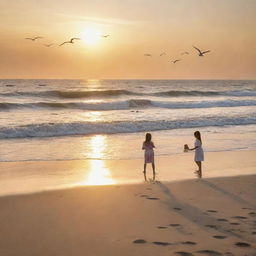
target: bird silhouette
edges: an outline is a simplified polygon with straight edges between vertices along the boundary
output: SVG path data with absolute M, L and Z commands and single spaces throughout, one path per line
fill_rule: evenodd
M 38 39 L 42 39 L 44 37 L 38 36 L 31 38 L 26 38 L 24 39 L 34 41 Z
M 147 57 L 152 57 L 152 55 L 147 53 L 143 55 Z
M 54 46 L 53 42 L 52 44 L 44 44 L 45 47 L 51 47 L 53 44 Z
M 102 35 L 102 37 L 106 38 L 110 36 L 109 34 L 105 35 Z
M 79 38 L 72 38 L 68 41 L 66 41 L 59 45 L 60 46 L 61 46 L 65 44 L 69 43 L 73 44 L 74 42 L 74 40 L 82 40 Z
M 165 52 L 164 53 L 163 51 L 160 55 L 160 57 L 167 54 Z
M 195 48 L 198 52 L 199 54 L 198 55 L 202 57 L 205 55 L 203 54 L 210 52 L 210 50 L 205 51 L 201 51 L 201 50 L 194 46 L 192 47 Z
M 179 61 L 181 61 L 181 59 L 177 59 L 173 61 L 172 60 L 173 64 L 174 64 Z

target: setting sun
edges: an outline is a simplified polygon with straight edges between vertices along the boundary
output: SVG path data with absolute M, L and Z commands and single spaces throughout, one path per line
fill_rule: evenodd
M 98 44 L 101 38 L 101 34 L 99 30 L 92 28 L 90 28 L 88 29 L 83 32 L 81 37 L 84 42 L 88 45 L 94 45 Z

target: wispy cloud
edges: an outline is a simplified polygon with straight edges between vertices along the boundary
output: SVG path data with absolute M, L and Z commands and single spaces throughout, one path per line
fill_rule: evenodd
M 140 23 L 142 22 L 137 20 L 132 20 L 113 18 L 102 18 L 91 16 L 73 15 L 71 15 L 63 13 L 57 13 L 58 16 L 67 18 L 74 22 L 75 21 L 80 21 L 89 22 L 106 25 L 134 25 Z

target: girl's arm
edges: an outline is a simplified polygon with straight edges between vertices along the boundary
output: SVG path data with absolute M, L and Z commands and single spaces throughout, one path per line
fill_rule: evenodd
M 153 142 L 152 143 L 153 148 L 155 148 L 155 146 Z
M 145 149 L 145 145 L 143 141 L 142 148 L 143 151 Z
M 190 152 L 191 151 L 196 149 L 197 148 L 199 147 L 197 146 L 195 147 L 190 149 L 189 147 Z

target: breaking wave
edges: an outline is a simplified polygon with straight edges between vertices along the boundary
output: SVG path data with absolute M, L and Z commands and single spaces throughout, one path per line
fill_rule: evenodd
M 242 125 L 256 124 L 256 116 L 252 117 L 235 117 L 229 118 L 225 117 L 211 118 L 212 117 L 206 118 L 192 119 L 169 121 L 162 120 L 154 121 L 126 121 L 104 122 L 86 122 L 64 123 L 51 123 L 35 124 L 12 127 L 4 127 L 0 128 L 0 139 L 15 138 L 40 137 L 65 136 L 74 135 L 104 134 L 125 133 L 129 133 L 158 130 L 165 130 L 185 128 L 191 128 L 213 126 Z

